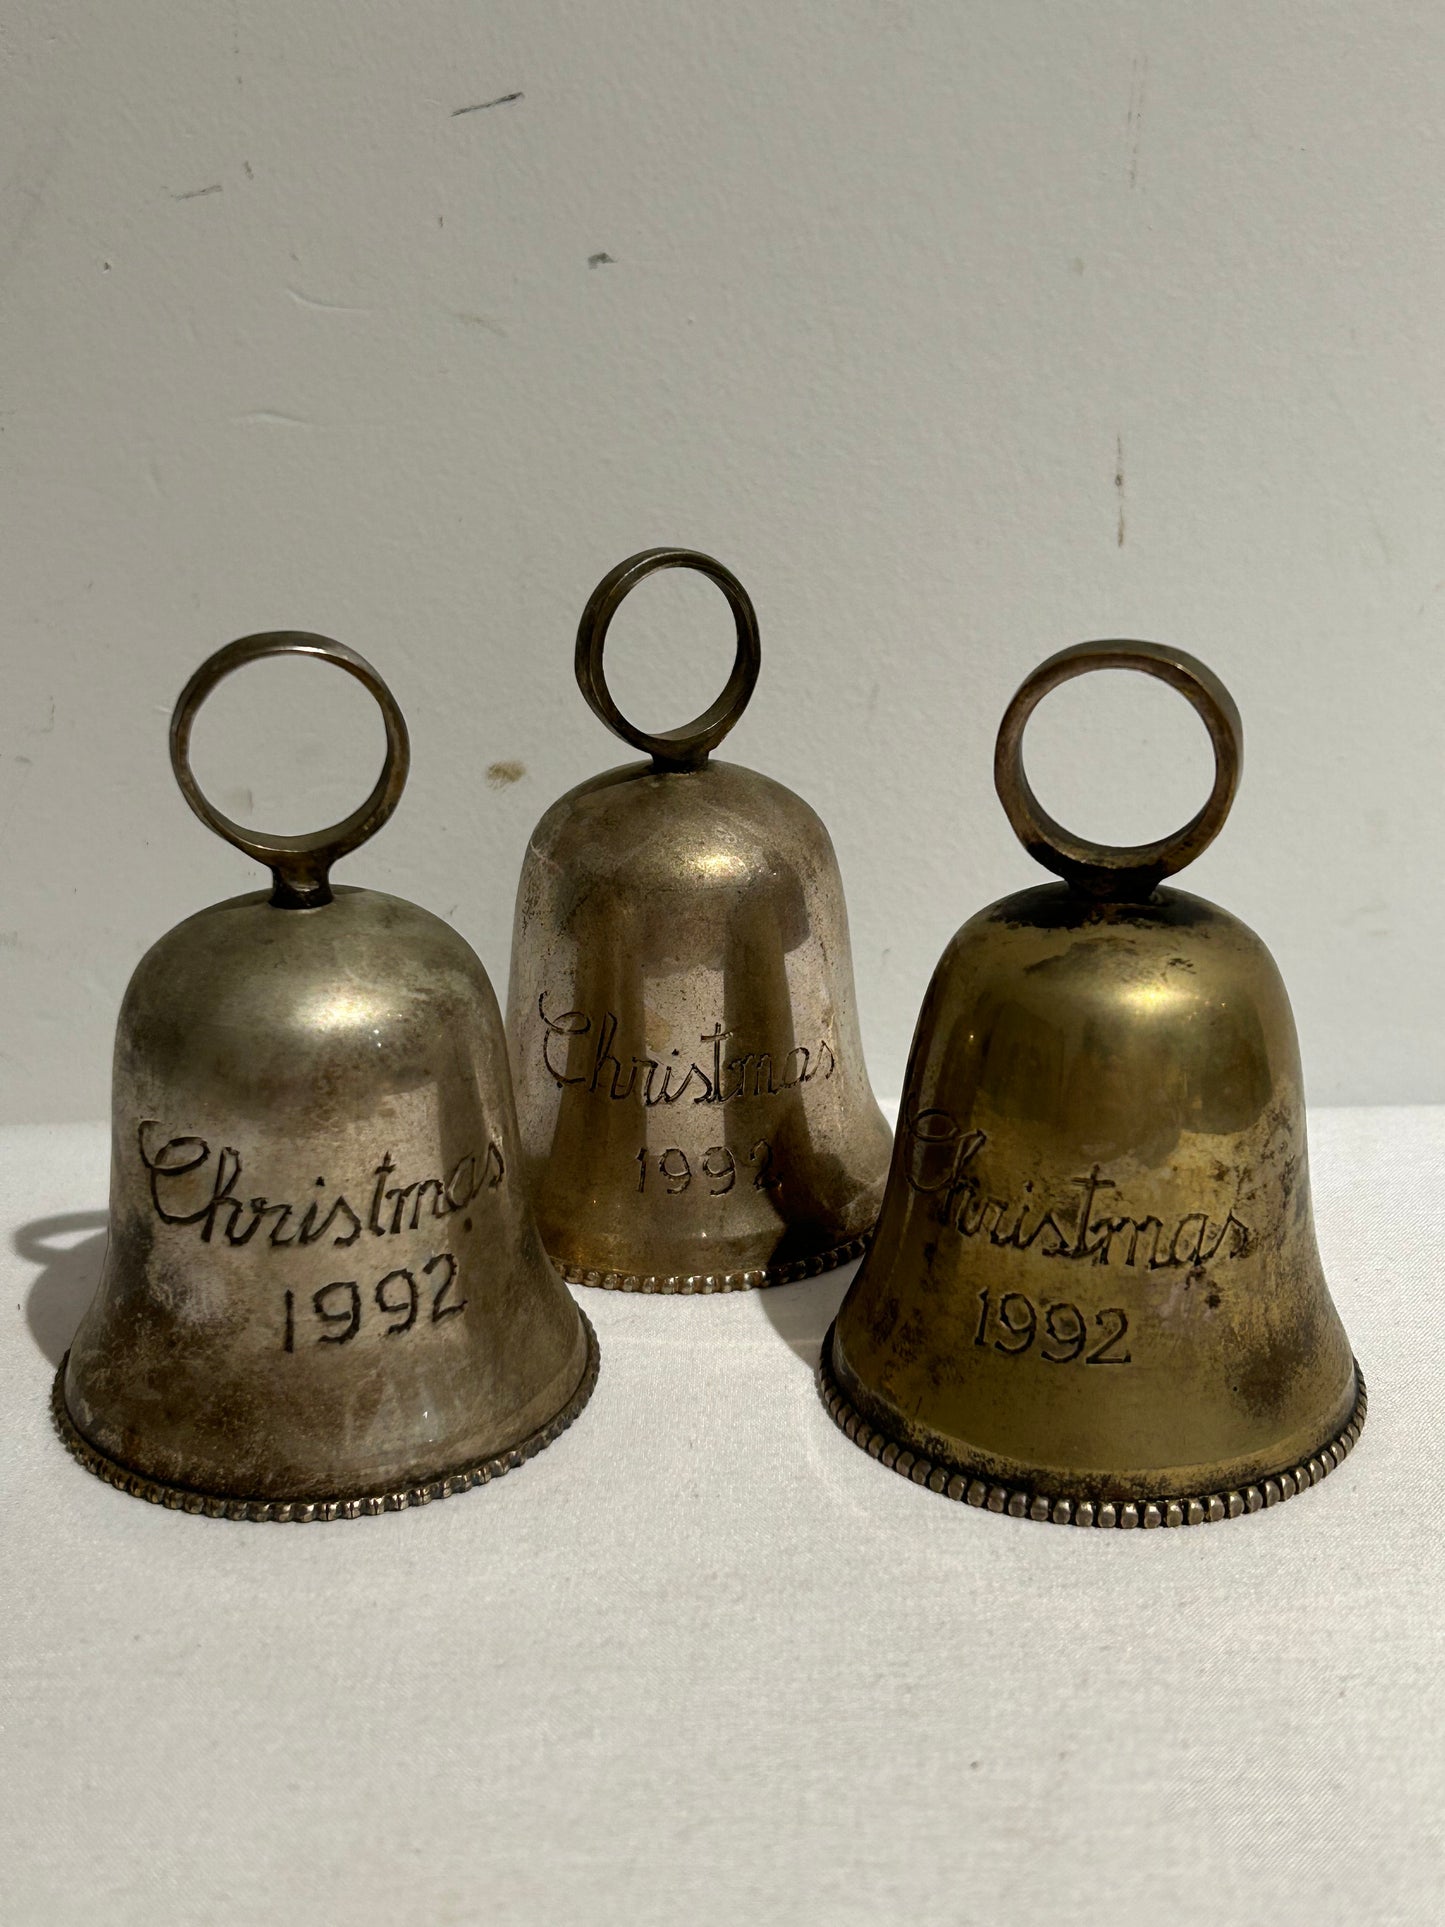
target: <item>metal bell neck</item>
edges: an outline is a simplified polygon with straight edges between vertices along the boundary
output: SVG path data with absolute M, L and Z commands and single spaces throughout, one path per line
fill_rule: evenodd
M 329 879 L 330 863 L 272 865 L 273 891 L 270 901 L 272 907 L 280 909 L 313 909 L 322 907 L 334 901 Z

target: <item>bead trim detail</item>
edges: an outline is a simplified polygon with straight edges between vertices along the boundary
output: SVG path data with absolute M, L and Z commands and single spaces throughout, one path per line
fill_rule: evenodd
M 897 1444 L 875 1428 L 850 1404 L 835 1382 L 828 1361 L 834 1333 L 830 1325 L 818 1363 L 815 1381 L 826 1410 L 846 1436 L 886 1467 L 948 1498 L 1016 1518 L 1067 1525 L 1123 1529 L 1201 1525 L 1267 1509 L 1318 1483 L 1341 1464 L 1357 1442 L 1366 1417 L 1368 1401 L 1364 1378 L 1356 1361 L 1357 1399 L 1349 1422 L 1339 1434 L 1306 1461 L 1251 1485 L 1190 1496 L 1165 1495 L 1140 1501 L 1101 1501 L 1058 1496 L 1026 1487 L 999 1484 L 936 1463 Z
M 565 1432 L 589 1401 L 599 1373 L 599 1349 L 594 1331 L 581 1312 L 587 1338 L 587 1362 L 578 1389 L 557 1416 L 518 1445 L 477 1464 L 423 1482 L 357 1497 L 293 1500 L 229 1497 L 201 1492 L 155 1480 L 124 1467 L 97 1450 L 76 1428 L 65 1404 L 63 1385 L 68 1353 L 61 1363 L 52 1388 L 51 1415 L 62 1442 L 85 1469 L 124 1492 L 166 1508 L 210 1517 L 257 1522 L 298 1523 L 358 1518 L 424 1505 L 485 1484 L 524 1464 Z
M 569 1264 L 554 1257 L 552 1261 L 568 1285 L 653 1294 L 689 1295 L 712 1294 L 776 1286 L 827 1273 L 863 1256 L 873 1235 L 871 1230 L 813 1257 L 743 1270 L 708 1274 L 645 1275 L 595 1269 Z

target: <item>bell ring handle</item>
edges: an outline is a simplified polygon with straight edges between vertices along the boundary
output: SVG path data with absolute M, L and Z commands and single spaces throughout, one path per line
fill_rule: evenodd
M 275 886 L 271 904 L 285 908 L 313 908 L 332 901 L 328 874 L 334 863 L 373 836 L 391 816 L 406 783 L 410 756 L 407 726 L 392 692 L 372 665 L 350 647 L 314 633 L 282 631 L 252 635 L 235 640 L 215 652 L 195 672 L 180 695 L 170 723 L 170 757 L 176 780 L 191 809 L 214 833 L 271 869 Z M 220 811 L 201 790 L 190 764 L 190 739 L 195 716 L 207 696 L 232 672 L 263 659 L 292 655 L 307 656 L 342 668 L 363 684 L 381 709 L 387 737 L 382 769 L 370 794 L 355 812 L 329 827 L 303 835 L 268 835 L 239 824 Z
M 698 769 L 740 718 L 755 688 L 760 668 L 760 646 L 756 616 L 750 597 L 733 573 L 714 558 L 689 549 L 665 547 L 643 551 L 618 564 L 596 586 L 582 616 L 577 634 L 575 669 L 579 686 L 592 711 L 620 738 L 651 756 L 659 769 Z M 722 590 L 732 608 L 736 627 L 736 652 L 729 679 L 716 701 L 692 722 L 654 735 L 641 729 L 624 717 L 608 690 L 603 665 L 605 639 L 612 620 L 626 595 L 647 575 L 668 568 L 689 568 L 706 576 Z
M 1030 674 L 1013 697 L 1000 724 L 995 751 L 995 786 L 1012 828 L 1032 857 L 1083 893 L 1134 901 L 1146 900 L 1160 882 L 1198 857 L 1215 837 L 1229 812 L 1239 781 L 1243 748 L 1242 721 L 1229 691 L 1208 667 L 1186 652 L 1145 641 L 1115 640 L 1080 643 L 1055 653 Z M 1047 694 L 1071 678 L 1099 669 L 1127 669 L 1155 676 L 1183 694 L 1204 721 L 1213 745 L 1216 772 L 1211 793 L 1200 810 L 1178 832 L 1149 843 L 1131 846 L 1101 844 L 1071 834 L 1041 806 L 1025 774 L 1022 752 L 1023 732 L 1034 709 Z

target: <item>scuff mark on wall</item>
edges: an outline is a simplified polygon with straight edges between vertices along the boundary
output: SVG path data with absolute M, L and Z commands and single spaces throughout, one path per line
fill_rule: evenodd
M 1124 454 L 1121 434 L 1116 439 L 1116 464 L 1114 478 L 1117 500 L 1117 546 L 1124 546 L 1126 535 Z
M 1143 119 L 1149 64 L 1147 55 L 1136 55 L 1132 66 L 1130 94 L 1126 115 L 1126 137 L 1128 145 L 1128 183 L 1131 189 L 1137 186 L 1139 170 Z
M 288 414 L 282 411 L 257 409 L 233 418 L 236 425 L 277 425 L 289 427 L 313 427 L 317 425 L 307 419 Z
M 287 294 L 299 305 L 319 311 L 354 314 L 363 314 L 371 312 L 368 308 L 336 302 L 331 302 L 307 296 L 288 284 L 286 288 Z
M 524 92 L 518 90 L 490 100 L 460 107 L 451 111 L 450 117 L 454 118 L 489 109 L 500 105 L 513 103 L 525 98 Z
M 454 318 L 466 325 L 479 328 L 502 339 L 507 339 L 506 331 L 501 324 L 491 317 L 471 311 L 451 311 Z

